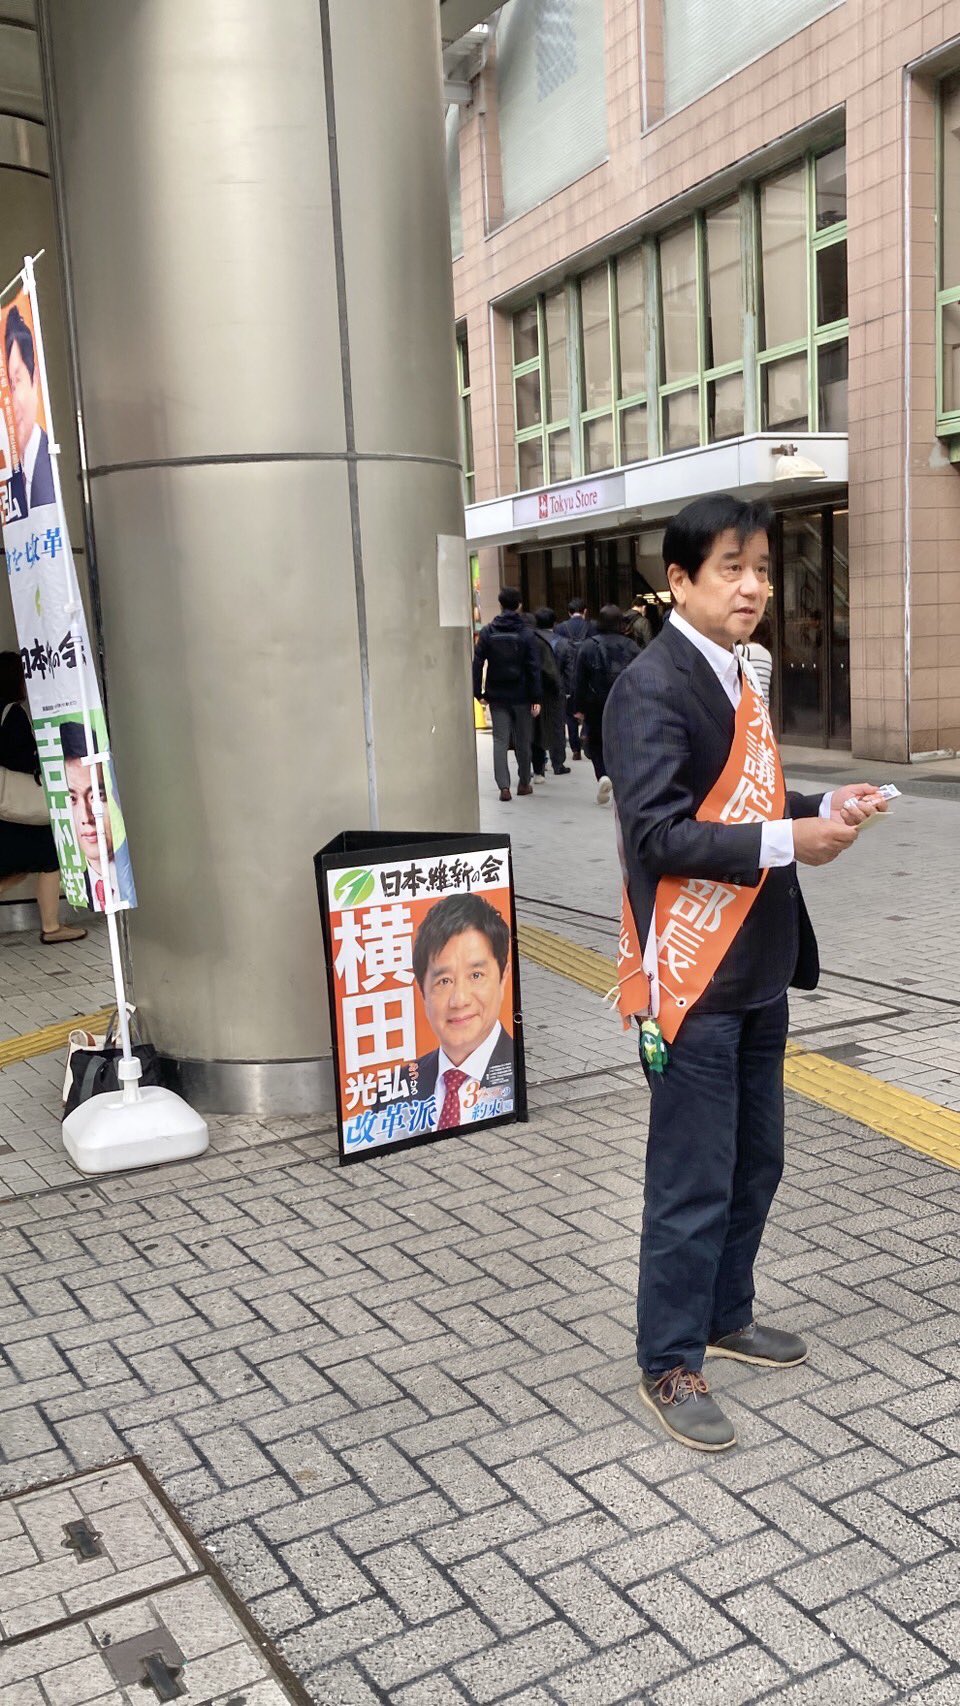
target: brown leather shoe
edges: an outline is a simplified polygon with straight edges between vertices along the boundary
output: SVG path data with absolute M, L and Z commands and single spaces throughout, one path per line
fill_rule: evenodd
M 509 787 L 500 789 L 499 798 L 501 802 L 507 802 L 511 801 L 512 797 Z
M 710 1342 L 706 1348 L 706 1357 L 725 1357 L 759 1366 L 793 1367 L 805 1362 L 808 1354 L 806 1343 L 798 1335 L 750 1322 L 744 1327 Z
M 517 791 L 518 797 L 529 796 L 533 794 L 533 786 L 528 782 L 527 784 L 519 784 Z
M 661 1376 L 649 1375 L 642 1371 L 638 1390 L 641 1400 L 656 1416 L 664 1430 L 675 1440 L 694 1449 L 707 1452 L 720 1452 L 736 1445 L 736 1435 L 732 1424 L 709 1393 L 707 1384 L 701 1373 L 679 1366 Z

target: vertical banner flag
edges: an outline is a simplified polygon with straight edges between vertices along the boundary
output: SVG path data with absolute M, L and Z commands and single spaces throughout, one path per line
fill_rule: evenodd
M 12 603 L 42 775 L 67 900 L 72 906 L 104 911 L 108 882 L 118 908 L 137 905 L 126 834 L 111 764 L 95 772 L 83 762 L 87 754 L 79 677 L 83 673 L 97 752 L 108 751 L 107 731 L 51 447 L 56 444 L 43 362 L 37 299 L 32 284 L 25 284 L 0 312 L 0 517 Z M 106 871 L 101 866 L 93 804 L 93 787 L 101 786 L 108 857 Z
M 361 847 L 359 835 L 342 837 L 317 857 L 318 886 L 323 913 L 331 1000 L 341 1161 L 526 1116 L 510 846 L 504 837 L 380 837 L 374 846 Z

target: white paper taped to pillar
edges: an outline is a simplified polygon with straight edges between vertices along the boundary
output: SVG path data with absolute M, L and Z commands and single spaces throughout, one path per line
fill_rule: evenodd
M 59 490 L 51 456 L 52 416 L 40 354 L 39 311 L 34 288 L 24 281 L 14 297 L 4 305 L 0 319 L 0 512 L 10 591 L 31 716 L 66 899 L 70 905 L 104 912 L 109 881 L 117 910 L 137 905 L 133 873 L 112 764 L 97 773 L 83 762 L 87 752 L 83 715 L 84 698 L 89 711 L 95 751 L 108 752 L 106 723 Z M 106 866 L 101 858 L 92 795 L 95 784 L 101 787 L 107 848 Z

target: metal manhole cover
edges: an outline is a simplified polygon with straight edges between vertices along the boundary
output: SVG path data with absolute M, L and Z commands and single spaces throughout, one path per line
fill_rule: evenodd
M 187 1706 L 304 1706 L 307 1696 L 139 1462 L 133 1460 L 0 1500 L 0 1701 L 5 1706 L 152 1706 L 154 1702 L 177 1701 Z
M 0 1504 L 0 1639 L 36 1632 L 109 1602 L 168 1585 L 200 1570 L 201 1565 L 133 1463 L 126 1463 L 26 1494 L 12 1495 Z

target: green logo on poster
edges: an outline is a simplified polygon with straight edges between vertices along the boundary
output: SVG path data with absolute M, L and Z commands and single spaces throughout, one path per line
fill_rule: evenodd
M 337 880 L 334 890 L 334 898 L 340 905 L 358 905 L 367 900 L 374 893 L 375 881 L 373 873 L 369 870 L 354 869 L 343 873 Z

